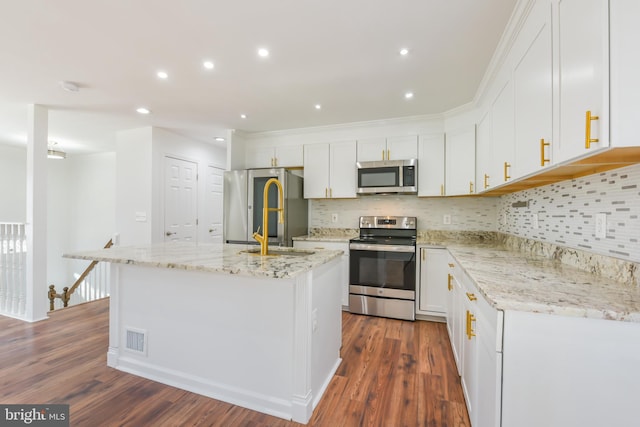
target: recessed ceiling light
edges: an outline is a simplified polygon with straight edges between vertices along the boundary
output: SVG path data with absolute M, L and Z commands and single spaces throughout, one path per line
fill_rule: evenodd
M 168 77 L 168 73 L 164 71 L 158 71 L 157 73 L 157 77 L 161 79 L 167 79 Z
M 149 114 L 152 112 L 149 109 L 144 107 L 141 107 L 136 109 L 136 111 L 140 114 Z
M 405 96 L 406 99 L 412 99 L 414 96 L 415 95 L 411 92 L 406 92 L 404 96 Z
M 246 119 L 247 117 L 247 115 L 246 114 L 242 114 L 239 116 L 243 119 Z
M 409 52 L 410 51 L 406 48 L 402 48 L 403 49 L 400 49 L 399 53 L 401 54 L 399 55 L 406 56 Z
M 315 107 L 315 109 L 320 110 L 322 108 L 321 104 L 316 104 Z
M 226 140 L 222 137 L 215 137 L 215 141 L 219 142 L 223 142 Z
M 268 57 L 269 55 L 269 51 L 265 48 L 259 48 L 258 51 L 258 55 L 261 57 Z
M 72 82 L 68 81 L 61 81 L 59 83 L 63 90 L 70 92 L 78 92 L 80 87 L 76 84 Z
M 214 69 L 214 63 L 211 61 L 204 61 L 203 64 L 204 67 L 209 70 Z

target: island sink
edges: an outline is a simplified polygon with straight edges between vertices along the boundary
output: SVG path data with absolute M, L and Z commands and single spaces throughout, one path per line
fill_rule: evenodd
M 239 253 L 246 253 L 252 255 L 271 256 L 291 256 L 300 257 L 312 255 L 315 253 L 314 251 L 304 250 L 285 248 L 279 248 L 277 249 L 269 248 L 267 255 L 262 255 L 261 249 L 257 248 L 255 249 L 243 250 Z

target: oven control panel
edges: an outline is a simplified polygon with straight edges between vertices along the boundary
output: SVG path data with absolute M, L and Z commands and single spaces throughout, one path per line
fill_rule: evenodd
M 360 228 L 380 228 L 403 229 L 416 229 L 416 217 L 394 216 L 361 216 L 359 223 Z

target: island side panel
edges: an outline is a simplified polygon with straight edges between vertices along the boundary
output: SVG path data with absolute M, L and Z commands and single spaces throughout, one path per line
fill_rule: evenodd
M 117 284 L 111 297 L 112 315 L 117 317 L 111 321 L 109 360 L 111 364 L 121 370 L 231 403 L 287 419 L 291 418 L 293 386 L 294 328 L 294 279 L 266 279 L 205 272 L 156 268 L 131 265 L 117 265 Z M 146 335 L 146 348 L 141 352 L 129 350 L 127 334 L 135 336 L 138 331 Z

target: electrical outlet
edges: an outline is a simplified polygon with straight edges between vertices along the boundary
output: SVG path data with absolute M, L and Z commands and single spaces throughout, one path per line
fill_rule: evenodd
M 331 218 L 331 222 L 333 223 L 337 223 L 338 221 L 338 213 L 332 213 Z
M 539 218 L 537 213 L 534 213 L 532 216 L 532 225 L 533 229 L 539 229 Z
M 595 215 L 595 237 L 600 238 L 606 238 L 606 215 L 607 214 L 601 213 Z
M 443 224 L 448 225 L 452 224 L 451 223 L 451 215 L 447 214 L 443 215 Z

